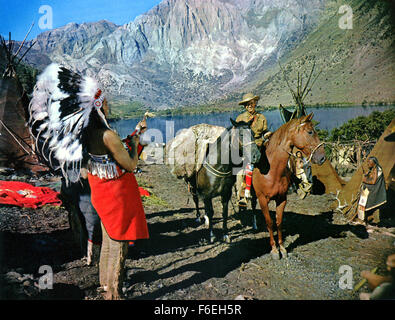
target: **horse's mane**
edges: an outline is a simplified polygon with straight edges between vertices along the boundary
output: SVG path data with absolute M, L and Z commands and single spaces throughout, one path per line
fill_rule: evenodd
M 293 119 L 287 122 L 281 126 L 275 131 L 274 131 L 267 144 L 265 148 L 263 143 L 260 150 L 262 155 L 258 165 L 259 170 L 263 174 L 267 174 L 270 169 L 270 165 L 267 156 L 276 152 L 278 147 L 285 141 L 284 138 L 291 132 L 296 129 L 301 122 L 301 118 L 297 119 Z

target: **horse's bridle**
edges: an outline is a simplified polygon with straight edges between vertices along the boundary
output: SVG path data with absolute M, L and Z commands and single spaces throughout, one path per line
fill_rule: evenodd
M 319 147 L 320 147 L 326 143 L 324 142 L 322 142 L 318 144 L 312 151 L 307 161 L 310 162 L 312 157 Z M 299 125 L 298 124 L 298 128 L 299 128 L 306 124 L 305 122 Z M 313 129 L 314 131 L 314 126 Z
M 312 157 L 319 147 L 320 147 L 326 143 L 322 142 L 316 146 L 311 153 L 309 159 L 306 161 L 310 162 Z
M 317 150 L 320 147 L 326 143 L 324 142 L 322 142 L 316 146 L 311 153 L 307 161 L 308 162 L 310 162 L 313 155 Z M 282 149 L 286 152 L 291 156 L 295 156 L 295 155 L 288 151 L 284 149 Z

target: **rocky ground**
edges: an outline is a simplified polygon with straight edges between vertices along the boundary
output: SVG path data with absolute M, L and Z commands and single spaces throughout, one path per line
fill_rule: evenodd
M 151 239 L 137 242 L 135 246 L 130 248 L 126 266 L 126 278 L 123 291 L 128 299 L 193 300 L 220 300 L 247 299 L 267 300 L 279 299 L 332 300 L 349 300 L 358 299 L 358 292 L 369 291 L 366 284 L 356 293 L 349 289 L 340 289 L 341 276 L 340 267 L 346 265 L 351 267 L 354 287 L 361 279 L 360 271 L 378 267 L 378 274 L 385 274 L 385 260 L 388 255 L 395 252 L 395 219 L 387 214 L 376 228 L 349 225 L 343 217 L 331 210 L 334 195 L 309 195 L 302 201 L 294 194 L 289 195 L 283 226 L 286 247 L 289 253 L 289 258 L 275 261 L 271 258 L 268 235 L 262 218 L 258 220 L 259 232 L 254 232 L 251 227 L 251 211 L 240 214 L 235 207 L 235 198 L 230 206 L 229 231 L 232 240 L 230 244 L 218 241 L 211 245 L 207 240 L 207 229 L 205 225 L 196 225 L 194 205 L 185 183 L 173 177 L 164 165 L 144 165 L 138 177 L 138 182 L 154 195 L 144 201 Z M 0 204 L 0 299 L 64 299 L 101 300 L 102 296 L 98 289 L 98 264 L 88 266 L 73 238 L 65 208 L 45 207 L 38 209 L 24 209 Z M 58 178 L 32 179 L 26 176 L 8 174 L 0 177 L 1 179 L 29 181 L 37 185 L 47 185 L 59 190 L 60 182 Z M 41 290 L 38 285 L 47 272 L 39 269 L 43 266 L 49 266 L 53 271 L 53 289 Z M 215 231 L 220 239 L 222 224 L 220 200 L 215 200 Z

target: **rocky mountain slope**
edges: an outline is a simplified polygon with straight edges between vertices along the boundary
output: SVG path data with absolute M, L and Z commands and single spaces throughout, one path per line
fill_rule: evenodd
M 77 71 L 97 76 L 113 101 L 142 104 L 148 107 L 163 108 L 212 103 L 223 104 L 235 103 L 246 90 L 253 90 L 265 97 L 265 105 L 291 104 L 290 95 L 278 67 L 278 59 L 285 65 L 290 78 L 294 76 L 297 69 L 307 70 L 314 58 L 317 62 L 317 71 L 325 67 L 313 90 L 314 96 L 308 98 L 310 103 L 388 100 L 395 101 L 389 82 L 394 79 L 392 40 L 393 31 L 390 18 L 389 2 L 354 0 L 350 2 L 354 14 L 352 30 L 343 30 L 338 27 L 340 1 L 325 0 L 165 0 L 151 10 L 127 24 L 119 26 L 107 21 L 82 24 L 71 23 L 63 27 L 40 34 L 29 62 L 39 68 L 43 68 L 49 60 L 61 63 Z
M 309 104 L 342 103 L 368 104 L 373 103 L 395 103 L 394 85 L 395 81 L 394 18 L 394 6 L 392 1 L 369 1 L 353 0 L 348 3 L 352 10 L 352 29 L 343 29 L 339 27 L 339 19 L 344 15 L 338 13 L 339 8 L 344 2 L 335 1 L 329 2 L 317 28 L 312 32 L 293 50 L 286 53 L 281 59 L 283 67 L 292 87 L 296 89 L 297 75 L 298 71 L 304 75 L 305 82 L 314 61 L 316 63 L 315 74 L 321 73 L 313 87 L 305 102 Z M 284 80 L 284 76 L 277 63 L 270 69 L 260 73 L 255 83 L 249 83 L 248 87 L 262 94 L 265 98 L 265 104 L 271 105 L 286 104 L 292 104 L 292 98 L 289 90 Z
M 120 27 L 106 21 L 78 25 L 71 23 L 64 27 L 46 32 L 38 36 L 37 43 L 34 48 L 47 56 L 53 61 L 59 62 L 79 71 L 98 75 L 107 92 L 118 100 L 137 101 L 159 107 L 177 106 L 187 104 L 195 104 L 223 97 L 244 82 L 270 58 L 281 54 L 305 35 L 314 26 L 324 5 L 324 0 L 307 1 L 303 0 L 259 0 L 255 1 L 227 0 L 165 0 L 145 14 L 138 17 L 134 21 Z

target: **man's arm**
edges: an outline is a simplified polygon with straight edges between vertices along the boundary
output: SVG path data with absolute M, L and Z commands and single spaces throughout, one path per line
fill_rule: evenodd
M 377 167 L 375 168 L 373 168 L 371 172 L 363 177 L 363 182 L 367 184 L 373 185 L 376 184 L 378 176 Z
M 265 116 L 263 115 L 261 115 L 262 120 L 263 124 L 263 133 L 267 132 L 268 131 L 267 120 Z
M 369 285 L 372 289 L 376 289 L 375 288 L 383 283 L 392 281 L 392 277 L 390 276 L 383 276 L 377 275 L 369 271 L 365 270 L 361 272 L 361 276 L 366 279 L 367 279 Z
M 129 154 L 126 150 L 119 136 L 114 132 L 110 130 L 106 130 L 103 136 L 103 141 L 105 145 L 110 152 L 116 162 L 124 169 L 129 172 L 133 172 L 133 171 L 137 166 L 138 159 L 137 150 L 136 144 L 138 144 L 138 137 L 133 136 L 134 152 L 130 157 Z

